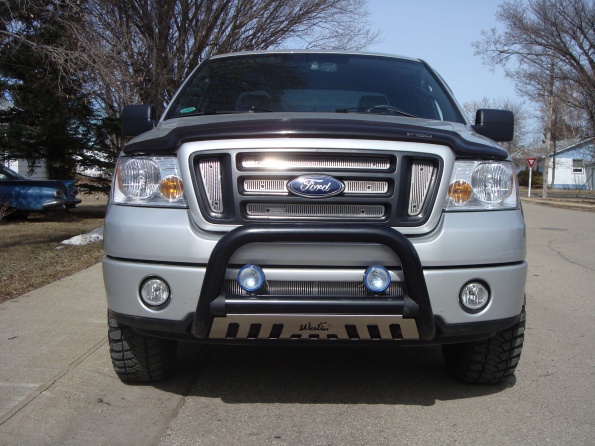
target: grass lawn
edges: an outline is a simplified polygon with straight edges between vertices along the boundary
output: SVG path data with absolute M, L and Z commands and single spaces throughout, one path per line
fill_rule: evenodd
M 0 302 L 8 300 L 91 266 L 100 261 L 103 254 L 102 242 L 96 242 L 81 246 L 62 245 L 62 241 L 78 235 L 87 233 L 103 225 L 106 197 L 102 196 L 83 197 L 83 203 L 76 209 L 69 211 L 55 211 L 43 213 L 31 213 L 27 219 L 19 221 L 0 221 Z

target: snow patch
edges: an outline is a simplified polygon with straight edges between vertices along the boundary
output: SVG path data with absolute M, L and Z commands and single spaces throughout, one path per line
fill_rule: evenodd
M 88 233 L 76 236 L 71 238 L 67 240 L 60 242 L 65 245 L 76 245 L 78 246 L 101 241 L 103 240 L 103 227 L 100 227 Z

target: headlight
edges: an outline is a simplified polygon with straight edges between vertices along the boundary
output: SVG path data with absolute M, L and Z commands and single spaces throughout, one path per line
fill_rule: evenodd
M 184 186 L 180 174 L 177 158 L 173 157 L 120 157 L 117 164 L 112 192 L 112 203 L 140 206 L 154 206 L 187 207 L 187 203 L 184 194 Z
M 499 204 L 510 196 L 513 188 L 514 180 L 514 176 L 512 170 L 509 166 L 498 163 L 482 163 L 477 166 L 474 171 L 472 177 L 472 185 L 475 196 L 483 203 L 492 204 Z
M 159 166 L 153 160 L 146 158 L 132 158 L 123 163 L 119 167 L 119 174 L 117 179 L 118 183 L 118 189 L 128 198 L 141 200 L 151 198 L 155 193 L 158 187 L 161 178 Z
M 448 190 L 448 194 L 444 210 L 451 211 L 482 210 L 514 209 L 519 207 L 518 191 L 515 170 L 511 162 L 471 161 L 456 161 Z

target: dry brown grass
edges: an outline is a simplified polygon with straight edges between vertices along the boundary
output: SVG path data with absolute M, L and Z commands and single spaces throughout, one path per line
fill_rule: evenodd
M 83 197 L 83 203 L 80 207 L 69 212 L 59 211 L 44 213 L 33 213 L 24 221 L 0 221 L 0 302 L 8 300 L 91 266 L 100 261 L 103 254 L 102 242 L 98 242 L 80 246 L 62 245 L 62 241 L 78 235 L 90 232 L 103 224 L 105 197 Z

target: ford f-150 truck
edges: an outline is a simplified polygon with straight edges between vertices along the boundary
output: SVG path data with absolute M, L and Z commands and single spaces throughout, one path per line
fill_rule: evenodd
M 152 105 L 130 105 L 123 110 L 123 133 L 135 137 L 125 146 L 117 163 L 105 225 L 103 270 L 107 297 L 110 352 L 115 371 L 123 381 L 155 381 L 165 378 L 174 368 L 177 342 L 296 345 L 442 345 L 447 370 L 457 379 L 471 383 L 502 383 L 513 374 L 519 360 L 524 339 L 526 262 L 525 226 L 519 200 L 515 169 L 507 152 L 495 142 L 512 140 L 514 116 L 507 110 L 478 109 L 475 124 L 469 124 L 442 78 L 422 60 L 386 55 L 322 51 L 275 51 L 239 53 L 211 57 L 200 64 L 183 84 L 159 120 Z

